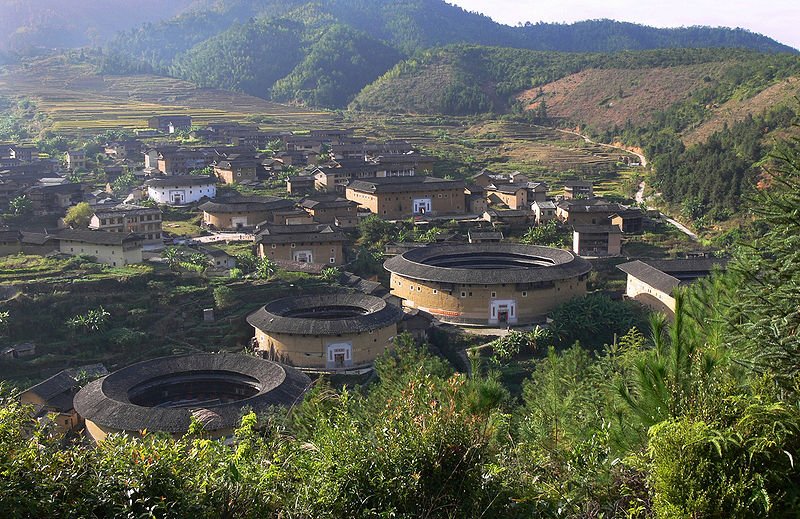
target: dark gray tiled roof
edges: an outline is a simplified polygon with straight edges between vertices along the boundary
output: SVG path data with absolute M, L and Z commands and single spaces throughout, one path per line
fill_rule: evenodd
M 243 408 L 248 407 L 257 412 L 263 411 L 274 405 L 290 406 L 300 401 L 311 382 L 307 376 L 293 368 L 245 354 L 216 354 L 193 354 L 148 360 L 130 366 L 89 384 L 76 395 L 74 402 L 75 408 L 81 416 L 101 426 L 115 430 L 135 432 L 144 430 L 182 433 L 187 431 L 193 415 L 199 411 L 205 416 L 204 425 L 209 432 L 237 426 Z M 143 382 L 172 375 L 199 372 L 225 372 L 243 375 L 257 380 L 259 389 L 256 395 L 236 402 L 205 406 L 201 409 L 157 407 L 145 407 L 133 404 L 129 399 L 130 390 Z
M 596 198 L 594 199 L 584 199 L 563 201 L 557 205 L 558 207 L 569 212 L 580 213 L 601 213 L 605 212 L 616 213 L 622 209 L 619 204 L 600 198 Z
M 441 189 L 463 189 L 465 184 L 460 180 L 451 180 L 425 176 L 411 176 L 407 177 L 393 177 L 379 178 L 367 180 L 352 180 L 346 188 L 369 193 L 408 192 L 418 190 Z
M 57 240 L 72 241 L 100 245 L 121 245 L 127 242 L 141 241 L 142 237 L 133 233 L 125 233 L 109 232 L 97 230 L 79 230 L 67 229 L 59 232 L 52 237 Z
M 493 191 L 502 193 L 507 194 L 515 194 L 521 190 L 525 191 L 527 190 L 526 186 L 517 184 L 500 184 L 498 185 L 493 185 L 487 186 L 486 191 Z
M 195 186 L 211 184 L 216 184 L 216 179 L 208 176 L 182 175 L 177 175 L 168 177 L 155 179 L 148 181 L 146 185 L 153 187 L 170 187 L 174 186 L 178 187 L 189 186 Z
M 364 332 L 385 327 L 398 322 L 402 319 L 402 310 L 380 298 L 360 293 L 338 292 L 336 293 L 322 294 L 283 298 L 271 302 L 247 318 L 248 323 L 258 329 L 266 332 L 311 335 L 332 335 Z M 345 307 L 361 309 L 365 314 L 336 319 L 319 319 L 295 317 L 287 317 L 286 315 L 298 310 L 310 310 L 327 307 Z
M 243 198 L 221 199 L 217 199 L 213 201 L 208 201 L 200 205 L 199 209 L 209 213 L 228 213 L 243 212 L 266 211 L 284 209 L 294 207 L 294 201 L 275 197 L 241 197 Z
M 676 287 L 680 285 L 679 280 L 641 261 L 637 260 L 632 262 L 622 264 L 617 266 L 618 269 L 635 278 L 640 280 L 654 288 L 664 293 L 671 294 Z
M 409 278 L 444 283 L 486 285 L 508 283 L 531 283 L 560 280 L 588 273 L 591 269 L 590 263 L 568 251 L 543 246 L 502 243 L 483 243 L 464 245 L 436 245 L 410 250 L 385 262 L 383 267 L 389 271 Z M 496 266 L 492 268 L 454 267 L 437 265 L 433 263 L 449 263 L 455 265 L 461 260 L 479 262 L 485 260 Z
M 574 225 L 572 229 L 580 234 L 598 234 L 602 233 L 615 234 L 620 234 L 622 232 L 618 226 L 614 225 L 595 225 L 588 224 L 584 225 Z
M 63 412 L 67 412 L 73 408 L 73 395 L 77 391 L 79 381 L 85 373 L 86 378 L 90 379 L 105 375 L 108 373 L 102 364 L 95 364 L 74 368 L 66 369 L 26 390 L 26 391 L 34 394 L 43 399 L 48 407 L 51 407 Z
M 326 243 L 337 242 L 343 242 L 347 240 L 346 236 L 342 233 L 336 230 L 330 224 L 303 224 L 291 225 L 259 224 L 260 231 L 256 238 L 255 242 L 268 244 L 310 242 L 322 242 Z
M 629 275 L 634 277 L 662 292 L 669 294 L 678 286 L 708 275 L 715 267 L 724 268 L 727 260 L 716 258 L 694 258 L 692 259 L 657 260 L 634 261 L 618 265 L 617 268 Z

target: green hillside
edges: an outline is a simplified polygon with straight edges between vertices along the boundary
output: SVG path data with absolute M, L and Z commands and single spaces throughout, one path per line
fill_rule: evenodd
M 108 59 L 103 61 L 103 73 L 155 72 L 195 81 L 204 86 L 239 90 L 258 96 L 331 107 L 342 107 L 359 91 L 407 56 L 430 61 L 429 49 L 455 44 L 476 44 L 545 51 L 576 52 L 609 52 L 663 48 L 706 47 L 740 47 L 764 52 L 797 52 L 768 38 L 747 31 L 703 27 L 660 29 L 602 19 L 572 24 L 541 24 L 510 27 L 439 0 L 410 0 L 390 3 L 377 0 L 332 0 L 309 2 L 302 0 L 225 0 L 214 2 L 199 0 L 180 16 L 121 33 L 107 48 Z M 452 91 L 436 95 L 430 102 L 434 112 L 460 113 L 502 110 L 512 89 L 530 86 L 519 80 L 530 68 L 528 55 L 508 51 L 497 56 L 482 56 L 482 62 L 494 70 L 474 84 L 469 73 L 462 82 L 459 70 L 469 64 L 445 63 L 438 73 L 457 78 Z M 602 58 L 571 58 L 563 66 L 564 56 L 536 56 L 536 64 L 559 70 L 580 67 L 580 63 Z M 269 31 L 276 23 L 285 42 L 270 41 Z M 245 80 L 233 80 L 221 71 L 229 66 Z M 288 36 L 283 29 L 290 21 L 296 24 Z M 502 73 L 516 76 L 506 86 Z M 251 44 L 259 52 L 250 52 L 245 48 Z M 525 73 L 516 72 L 521 65 Z
M 374 83 L 366 87 L 353 102 L 352 108 L 376 111 L 434 113 L 462 115 L 486 112 L 507 112 L 518 104 L 518 94 L 531 89 L 535 92 L 546 85 L 582 71 L 597 69 L 618 71 L 623 75 L 644 70 L 667 70 L 663 81 L 669 80 L 669 70 L 677 67 L 698 65 L 707 70 L 688 91 L 701 88 L 714 90 L 707 102 L 722 102 L 739 87 L 745 84 L 754 94 L 779 79 L 790 76 L 800 71 L 800 58 L 789 54 L 764 54 L 750 51 L 729 49 L 665 49 L 634 52 L 600 53 L 565 53 L 467 45 L 457 45 L 422 52 L 398 64 Z M 585 106 L 576 109 L 579 114 L 585 113 Z

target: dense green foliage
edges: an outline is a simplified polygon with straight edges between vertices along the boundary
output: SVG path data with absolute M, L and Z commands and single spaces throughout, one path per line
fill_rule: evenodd
M 290 74 L 276 82 L 272 91 L 273 98 L 280 100 L 297 100 L 316 106 L 344 107 L 367 84 L 385 72 L 391 64 L 400 59 L 400 54 L 390 47 L 370 37 L 364 33 L 359 33 L 343 25 L 334 25 L 329 28 L 310 48 L 301 62 L 294 68 Z
M 240 91 L 263 97 L 268 97 L 270 89 L 277 80 L 287 75 L 301 59 L 300 36 L 302 25 L 285 21 L 253 22 L 235 26 L 223 33 L 199 44 L 177 58 L 171 68 L 173 74 L 205 87 L 217 87 Z
M 599 52 L 684 47 L 741 47 L 767 52 L 792 52 L 789 48 L 761 36 L 739 30 L 700 28 L 666 30 L 602 20 L 567 25 L 543 24 L 509 27 L 439 0 L 415 0 L 388 3 L 375 0 L 329 0 L 322 2 L 263 0 L 251 2 L 228 0 L 200 6 L 171 20 L 146 24 L 139 29 L 124 32 L 109 45 L 105 56 L 100 60 L 102 70 L 109 73 L 156 72 L 173 74 L 205 86 L 235 89 L 263 97 L 299 101 L 323 106 L 343 107 L 361 90 L 406 56 L 443 45 L 458 44 L 492 45 L 544 51 Z M 510 94 L 553 75 L 553 69 L 574 69 L 576 61 L 592 61 L 598 58 L 534 55 L 507 50 L 491 51 L 498 55 L 465 55 L 457 65 L 470 71 L 443 83 L 433 102 L 437 111 L 454 114 L 506 110 Z M 419 106 L 407 105 L 404 110 L 418 110 Z M 474 74 L 483 67 L 490 67 L 486 73 Z

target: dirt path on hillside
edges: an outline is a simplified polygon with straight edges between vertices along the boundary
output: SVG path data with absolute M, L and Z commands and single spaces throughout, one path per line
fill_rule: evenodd
M 637 156 L 640 160 L 641 166 L 646 167 L 648 163 L 645 155 L 632 149 L 625 147 L 609 144 L 597 142 L 587 136 L 571 130 L 556 129 L 556 131 L 569 134 L 580 137 L 587 143 L 603 147 L 620 150 Z
M 695 241 L 699 240 L 698 236 L 684 225 L 665 214 L 659 211 L 660 216 L 666 220 L 669 223 L 688 236 L 691 240 Z M 641 182 L 639 185 L 639 189 L 635 196 L 635 201 L 640 205 L 646 202 L 646 199 L 644 198 L 645 182 Z M 646 207 L 650 210 L 656 210 L 648 205 Z
M 596 142 L 590 138 L 575 131 L 558 129 L 557 131 L 577 136 L 583 138 L 587 143 L 604 147 L 612 148 L 634 154 L 639 158 L 643 167 L 647 165 L 647 158 L 641 153 L 618 146 Z M 659 211 L 660 216 L 666 220 L 670 224 L 689 237 L 692 241 L 698 241 L 699 237 L 687 227 L 664 213 Z M 641 204 L 645 202 L 644 194 L 645 186 L 645 182 L 641 182 L 635 197 L 636 203 Z M 655 210 L 656 208 L 647 205 L 647 208 Z

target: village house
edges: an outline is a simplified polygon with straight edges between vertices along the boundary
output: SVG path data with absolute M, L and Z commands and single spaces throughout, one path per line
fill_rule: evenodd
M 608 256 L 619 256 L 621 252 L 621 232 L 619 227 L 612 225 L 573 225 L 573 252 L 581 256 L 589 256 L 593 257 Z
M 209 263 L 210 271 L 220 273 L 224 273 L 236 267 L 236 258 L 219 248 L 207 245 L 196 246 L 197 251 L 206 256 Z
M 674 316 L 675 308 L 675 290 L 679 287 L 690 284 L 697 280 L 707 276 L 715 269 L 724 269 L 726 262 L 723 258 L 700 258 L 661 260 L 639 260 L 621 264 L 616 267 L 627 274 L 626 297 L 637 301 L 655 311 L 663 312 L 670 316 Z
M 532 202 L 531 209 L 533 212 L 536 225 L 542 225 L 556 218 L 556 204 L 550 201 L 537 201 Z
M 235 155 L 230 155 L 229 157 L 214 164 L 214 174 L 225 184 L 230 184 L 256 181 L 258 172 L 261 167 L 260 161 L 254 158 L 248 158 Z
M 158 244 L 163 242 L 162 231 L 162 211 L 156 207 L 148 207 L 126 204 L 120 204 L 115 206 L 97 209 L 91 218 L 88 228 L 95 230 L 120 233 L 134 233 L 142 237 L 144 244 Z
M 167 133 L 171 134 L 181 130 L 190 130 L 192 126 L 192 120 L 191 116 L 181 115 L 159 115 L 148 118 L 148 128 L 155 129 L 163 133 Z
M 121 160 L 135 157 L 137 160 L 140 158 L 143 146 L 141 142 L 137 140 L 121 140 L 107 143 L 104 148 L 105 154 L 114 159 Z
M 465 210 L 467 214 L 480 215 L 488 210 L 489 206 L 484 188 L 476 184 L 466 185 L 464 190 L 465 198 Z
M 377 176 L 377 165 L 366 162 L 362 162 L 354 167 L 342 167 L 340 164 L 321 166 L 313 170 L 312 174 L 314 178 L 314 189 L 321 192 L 328 193 L 344 192 L 351 180 L 355 178 L 373 178 Z
M 617 213 L 623 209 L 619 204 L 600 198 L 594 198 L 590 199 L 585 199 L 565 200 L 557 204 L 556 217 L 562 222 L 571 225 L 601 225 L 608 224 L 612 215 Z
M 349 139 L 353 137 L 353 129 L 348 128 L 346 129 L 311 129 L 309 132 L 310 137 L 325 142 L 340 142 L 345 139 Z
M 346 240 L 346 236 L 328 224 L 284 225 L 265 224 L 259 227 L 259 232 L 255 239 L 260 257 L 269 259 L 279 262 L 307 263 L 336 266 L 344 263 L 343 247 Z
M 59 252 L 72 256 L 85 256 L 95 258 L 96 262 L 114 266 L 123 266 L 143 262 L 142 251 L 143 240 L 141 236 L 131 233 L 110 232 L 94 230 L 80 230 L 66 229 L 52 236 L 59 242 Z
M 313 219 L 317 223 L 336 223 L 337 218 L 348 220 L 352 217 L 357 217 L 357 210 L 360 204 L 337 195 L 314 195 L 303 199 L 299 204 Z
M 22 249 L 21 244 L 21 232 L 17 230 L 0 230 L 0 256 L 6 256 L 20 253 Z
M 527 190 L 527 197 L 528 203 L 532 203 L 536 201 L 541 202 L 547 201 L 547 193 L 548 187 L 546 183 L 542 182 L 529 182 L 526 184 Z
M 275 211 L 272 219 L 275 224 L 284 225 L 292 225 L 311 224 L 315 223 L 311 215 L 310 215 L 304 210 L 298 207 L 294 207 L 281 210 Z
M 21 247 L 24 254 L 43 256 L 57 251 L 59 246 L 54 234 L 25 231 L 21 231 Z
M 628 208 L 620 211 L 610 216 L 611 224 L 618 226 L 623 233 L 628 234 L 633 234 L 642 233 L 644 226 L 644 214 L 639 208 Z
M 480 187 L 485 188 L 493 184 L 495 184 L 495 180 L 490 175 L 487 171 L 482 171 L 470 177 L 470 183 Z
M 183 176 L 177 176 L 161 179 L 154 179 L 147 182 L 148 197 L 156 202 L 160 204 L 175 205 L 184 205 L 197 202 L 205 198 L 213 199 L 216 195 L 216 179 L 208 176 L 195 176 L 185 175 Z
M 145 154 L 145 170 L 153 174 L 160 173 L 167 176 L 172 176 L 187 175 L 193 171 L 202 169 L 211 165 L 218 156 L 213 150 L 201 148 L 191 149 L 183 148 L 179 148 L 175 146 L 166 146 L 158 148 L 151 148 Z
M 504 237 L 503 233 L 499 231 L 491 231 L 475 230 L 473 229 L 468 231 L 468 243 L 498 243 L 503 241 Z
M 433 157 L 414 152 L 399 154 L 383 154 L 375 156 L 371 158 L 381 165 L 381 170 L 386 172 L 386 176 L 401 176 L 406 172 L 413 170 L 416 174 L 425 175 L 429 175 L 433 173 L 435 161 Z
M 70 150 L 65 153 L 65 159 L 68 170 L 73 171 L 79 169 L 85 169 L 87 161 L 85 151 L 83 150 Z
M 261 222 L 284 223 L 276 218 L 277 213 L 285 210 L 294 208 L 294 201 L 282 198 L 262 196 L 235 196 L 208 201 L 198 206 L 203 212 L 203 225 L 213 229 L 226 230 L 240 230 L 254 227 Z
M 25 190 L 25 194 L 30 201 L 34 214 L 41 216 L 54 214 L 63 215 L 66 209 L 83 201 L 84 197 L 84 186 L 79 183 L 67 183 L 65 184 L 42 184 L 34 185 Z
M 0 358 L 11 359 L 17 359 L 35 356 L 36 352 L 36 345 L 32 342 L 24 342 L 0 349 Z
M 52 419 L 57 432 L 62 434 L 78 428 L 82 423 L 82 419 L 74 409 L 73 399 L 83 383 L 105 376 L 109 373 L 101 363 L 77 368 L 66 369 L 30 388 L 20 394 L 20 400 L 22 404 L 31 405 L 35 417 L 42 421 Z
M 9 146 L 8 157 L 16 160 L 20 163 L 30 163 L 39 159 L 38 149 L 32 146 L 16 145 Z
M 520 209 L 527 208 L 528 204 L 527 197 L 527 186 L 516 184 L 501 184 L 497 185 L 491 184 L 485 188 L 487 198 L 492 205 L 503 205 L 511 209 Z
M 490 209 L 483 214 L 483 219 L 489 222 L 496 227 L 506 227 L 514 229 L 522 229 L 530 226 L 532 214 L 529 210 L 512 210 L 514 209 L 500 210 Z
M 297 176 L 289 176 L 286 181 L 287 187 L 287 193 L 295 195 L 301 195 L 310 193 L 315 190 L 315 177 L 312 175 L 299 175 Z
M 594 196 L 592 183 L 587 181 L 572 180 L 564 183 L 564 189 L 563 196 L 564 200 L 583 199 L 591 198 Z
M 377 178 L 369 180 L 353 180 L 346 188 L 346 198 L 358 203 L 361 207 L 385 219 L 400 219 L 415 216 L 429 215 L 433 216 L 465 214 L 464 182 L 459 180 L 450 180 L 426 176 L 424 177 L 397 177 Z

